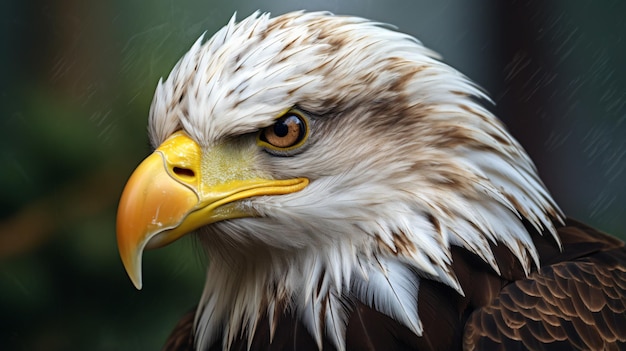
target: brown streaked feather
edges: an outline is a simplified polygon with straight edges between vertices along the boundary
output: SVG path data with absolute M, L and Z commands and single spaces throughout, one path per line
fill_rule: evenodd
M 359 302 L 354 303 L 346 332 L 346 350 L 626 350 L 626 250 L 622 242 L 574 220 L 567 220 L 566 225 L 558 229 L 562 244 L 562 251 L 549 235 L 532 237 L 540 254 L 542 267 L 525 278 L 523 268 L 504 245 L 491 245 L 501 271 L 500 276 L 478 257 L 459 247 L 452 247 L 453 268 L 465 293 L 464 297 L 447 285 L 434 281 L 421 279 L 418 307 L 425 333 L 419 338 L 407 328 L 389 317 Z M 268 319 L 264 318 L 259 321 L 250 350 L 317 350 L 317 345 L 302 323 L 287 311 L 278 319 L 275 335 L 270 344 Z M 192 335 L 193 314 L 189 313 L 179 323 L 166 344 L 165 351 L 193 350 Z M 231 350 L 248 350 L 247 340 L 243 337 L 234 341 Z M 329 340 L 323 340 L 323 350 L 336 350 Z M 217 340 L 209 350 L 222 350 L 222 340 Z
M 559 232 L 563 242 L 563 252 L 559 253 L 541 241 L 536 239 L 544 265 L 526 279 L 516 281 L 504 287 L 499 295 L 489 304 L 473 312 L 469 318 L 465 329 L 464 346 L 466 350 L 572 350 L 626 350 L 626 251 L 623 243 L 582 224 L 570 220 Z

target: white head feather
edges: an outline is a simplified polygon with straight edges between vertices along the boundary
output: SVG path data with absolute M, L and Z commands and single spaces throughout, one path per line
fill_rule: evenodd
M 551 220 L 560 219 L 560 212 L 543 185 L 527 155 L 493 115 L 474 101 L 486 96 L 459 72 L 440 62 L 414 38 L 361 18 L 336 16 L 326 13 L 295 12 L 274 18 L 256 13 L 236 24 L 234 18 L 206 42 L 202 35 L 174 68 L 166 81 L 159 82 L 150 113 L 150 136 L 155 147 L 178 129 L 182 128 L 205 149 L 272 124 L 282 112 L 295 106 L 311 114 L 311 134 L 302 151 L 291 157 L 277 157 L 256 149 L 255 164 L 259 170 L 273 178 L 308 177 L 312 183 L 302 191 L 287 195 L 250 198 L 239 205 L 256 210 L 260 217 L 215 223 L 198 231 L 210 258 L 207 283 L 198 312 L 196 340 L 201 349 L 223 336 L 225 349 L 242 330 L 251 341 L 260 316 L 268 315 L 273 333 L 273 319 L 288 310 L 296 314 L 320 344 L 324 334 L 343 350 L 348 301 L 355 298 L 398 320 L 420 336 L 422 328 L 417 311 L 418 276 L 438 280 L 463 293 L 451 268 L 450 245 L 464 247 L 498 270 L 489 242 L 506 245 L 527 270 L 538 261 L 537 252 L 521 218 L 557 237 Z

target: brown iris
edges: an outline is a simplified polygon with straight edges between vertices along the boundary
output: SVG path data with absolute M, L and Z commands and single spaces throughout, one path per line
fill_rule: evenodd
M 279 149 L 288 149 L 298 145 L 305 139 L 307 125 L 303 118 L 294 112 L 288 112 L 288 113 L 276 120 L 273 125 L 265 128 L 261 131 L 260 137 L 260 141 L 274 148 Z

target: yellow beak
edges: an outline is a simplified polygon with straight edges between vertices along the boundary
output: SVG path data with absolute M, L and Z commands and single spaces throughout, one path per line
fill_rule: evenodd
M 227 145 L 218 146 L 204 154 L 199 145 L 182 132 L 176 132 L 140 164 L 130 177 L 121 196 L 117 217 L 117 240 L 121 258 L 128 275 L 137 289 L 142 287 L 141 265 L 142 253 L 145 248 L 155 248 L 165 246 L 197 228 L 222 220 L 255 216 L 256 214 L 237 206 L 236 201 L 254 196 L 287 194 L 299 191 L 308 185 L 308 178 L 298 178 L 283 180 L 267 179 L 255 176 L 251 169 L 250 158 L 243 153 L 230 150 Z

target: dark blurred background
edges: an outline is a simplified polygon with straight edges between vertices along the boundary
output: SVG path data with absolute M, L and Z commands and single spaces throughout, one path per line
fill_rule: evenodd
M 445 61 L 466 74 L 487 90 L 497 104 L 491 107 L 529 151 L 547 185 L 567 214 L 623 238 L 626 233 L 626 69 L 626 2 L 620 0 L 534 1 L 495 0 L 399 1 L 324 0 L 294 1 L 137 1 L 57 1 L 35 0 L 1 2 L 0 160 L 0 350 L 157 350 L 179 317 L 198 301 L 203 283 L 202 259 L 195 254 L 190 238 L 144 256 L 144 290 L 136 292 L 121 266 L 115 242 L 115 209 L 126 178 L 149 151 L 146 133 L 147 115 L 155 85 L 204 31 L 213 34 L 236 10 L 240 19 L 258 9 L 276 14 L 298 9 L 321 10 L 357 15 L 396 25 L 400 30 L 412 34 L 442 55 Z

